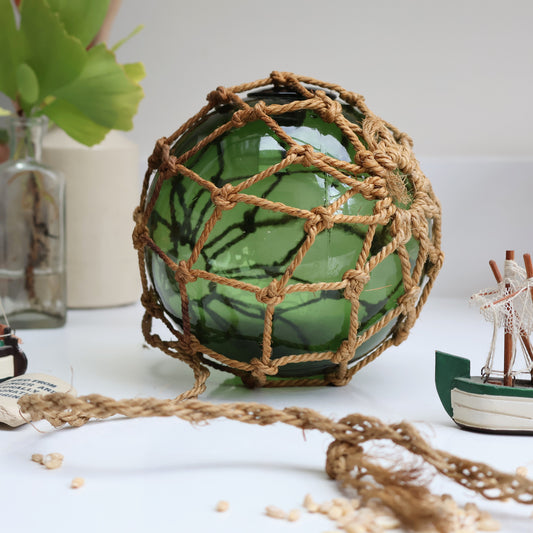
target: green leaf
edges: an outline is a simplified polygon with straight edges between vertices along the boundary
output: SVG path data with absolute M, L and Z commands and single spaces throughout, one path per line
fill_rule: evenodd
M 24 0 L 22 4 L 20 32 L 25 52 L 25 62 L 32 67 L 39 81 L 40 99 L 52 94 L 57 89 L 71 82 L 79 76 L 87 60 L 87 52 L 79 40 L 67 34 L 66 30 L 56 14 L 48 6 L 44 0 Z
M 49 117 L 55 124 L 66 132 L 71 137 L 81 143 L 90 146 L 100 143 L 111 129 L 98 124 L 91 120 L 83 113 L 73 105 L 63 100 L 56 100 L 42 109 L 41 113 Z
M 47 2 L 53 12 L 57 13 L 67 32 L 71 35 L 79 39 L 84 48 L 89 45 L 100 29 L 108 11 L 110 0 L 47 0 Z
M 133 37 L 139 33 L 144 27 L 143 25 L 139 25 L 129 34 L 125 37 L 117 42 L 111 49 L 112 52 L 115 52 L 128 41 Z
M 39 94 L 39 83 L 35 73 L 31 67 L 26 63 L 21 63 L 17 68 L 16 77 L 18 90 L 23 102 L 27 104 L 31 107 L 37 101 Z
M 89 118 L 96 123 L 111 129 L 130 130 L 133 126 L 132 118 L 136 114 L 139 102 L 144 96 L 142 88 L 128 77 L 124 68 L 116 62 L 114 54 L 106 49 L 105 45 L 99 44 L 88 51 L 88 60 L 80 76 L 67 86 L 63 87 L 54 93 L 57 97 L 71 103 Z
M 144 79 L 146 75 L 145 69 L 143 63 L 139 62 L 134 63 L 124 64 L 122 66 L 128 78 L 135 83 L 137 83 Z
M 0 117 L 5 116 L 9 116 L 13 113 L 7 109 L 0 107 Z
M 17 95 L 16 74 L 16 68 L 19 61 L 20 54 L 19 37 L 16 27 L 13 9 L 10 0 L 0 0 L 0 91 L 6 94 L 10 99 L 15 100 Z

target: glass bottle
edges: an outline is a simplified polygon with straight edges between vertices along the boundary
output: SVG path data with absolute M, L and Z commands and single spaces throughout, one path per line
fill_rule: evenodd
M 10 157 L 8 161 L 0 165 L 0 294 L 11 328 L 49 328 L 63 326 L 66 316 L 65 221 L 65 183 L 63 175 L 40 163 L 42 138 L 48 121 L 45 116 L 28 118 L 13 116 L 8 118 Z

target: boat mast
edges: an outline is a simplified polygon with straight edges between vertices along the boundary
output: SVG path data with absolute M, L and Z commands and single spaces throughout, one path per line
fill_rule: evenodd
M 504 386 L 513 386 L 513 378 L 511 373 L 514 347 L 513 338 L 513 332 L 506 329 L 504 335 L 504 375 L 503 382 Z M 514 261 L 514 250 L 506 250 L 506 261 Z M 507 292 L 510 290 L 510 283 L 506 281 L 505 288 Z M 508 313 L 512 313 L 512 308 L 510 304 L 507 308 Z
M 504 328 L 504 367 L 503 386 L 513 386 L 513 378 L 511 372 L 512 368 L 513 350 L 514 346 L 513 339 L 513 333 Z M 489 264 L 498 284 L 504 281 L 495 261 L 491 260 Z M 506 250 L 506 261 L 514 261 L 514 250 Z M 511 285 L 507 282 L 505 285 L 505 290 L 509 291 Z M 512 309 L 510 307 L 506 307 L 506 311 L 512 313 Z

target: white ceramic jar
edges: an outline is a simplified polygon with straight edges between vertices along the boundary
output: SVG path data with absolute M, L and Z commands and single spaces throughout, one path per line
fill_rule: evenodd
M 111 130 L 101 144 L 89 147 L 76 142 L 58 128 L 54 128 L 45 136 L 43 144 L 43 162 L 53 168 L 62 171 L 66 179 L 66 237 L 67 259 L 67 300 L 69 308 L 93 308 L 126 305 L 136 301 L 141 295 L 137 256 L 132 244 L 131 236 L 133 228 L 132 213 L 139 200 L 139 158 L 137 145 L 120 132 Z

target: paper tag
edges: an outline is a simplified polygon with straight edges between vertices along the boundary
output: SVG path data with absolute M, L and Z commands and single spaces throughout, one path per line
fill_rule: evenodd
M 13 355 L 6 356 L 0 357 L 0 379 L 13 377 L 15 373 L 14 359 Z
M 4 423 L 15 428 L 27 422 L 20 413 L 20 409 L 17 402 L 22 396 L 32 394 L 45 394 L 59 392 L 68 392 L 75 395 L 76 392 L 71 385 L 56 377 L 38 373 L 28 374 L 12 378 L 0 383 L 0 423 Z

